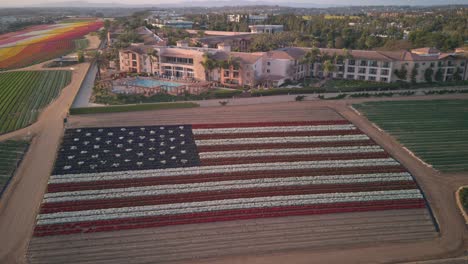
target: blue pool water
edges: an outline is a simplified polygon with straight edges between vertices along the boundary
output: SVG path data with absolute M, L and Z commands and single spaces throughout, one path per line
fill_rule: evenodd
M 149 88 L 157 86 L 177 87 L 182 85 L 180 83 L 176 83 L 168 81 L 155 80 L 147 79 L 137 79 L 129 82 L 129 84 L 137 86 L 147 87 Z

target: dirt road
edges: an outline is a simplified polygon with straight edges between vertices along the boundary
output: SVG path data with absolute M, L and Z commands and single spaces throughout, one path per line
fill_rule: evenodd
M 89 66 L 88 62 L 77 66 L 72 75 L 72 82 L 66 87 L 62 91 L 59 97 L 44 110 L 39 117 L 37 122 L 30 126 L 14 132 L 0 136 L 0 141 L 8 139 L 23 138 L 30 135 L 34 137 L 27 153 L 24 158 L 22 163 L 0 201 L 0 246 L 0 263 L 23 263 L 28 242 L 32 233 L 35 220 L 35 216 L 39 208 L 54 161 L 56 152 L 63 132 L 63 120 L 77 92 Z

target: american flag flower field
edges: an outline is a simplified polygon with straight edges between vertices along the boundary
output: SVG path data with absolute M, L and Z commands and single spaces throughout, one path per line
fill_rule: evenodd
M 410 173 L 397 161 L 365 134 L 347 120 L 324 121 L 194 124 L 125 127 L 77 128 L 67 129 L 37 219 L 34 236 L 39 237 L 90 233 L 225 221 L 311 215 L 345 215 L 359 212 L 429 210 L 428 206 L 421 191 Z

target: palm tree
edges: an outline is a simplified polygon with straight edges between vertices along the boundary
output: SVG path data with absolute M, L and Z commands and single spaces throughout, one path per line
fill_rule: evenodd
M 209 73 L 214 69 L 218 67 L 218 66 L 217 62 L 213 59 L 212 59 L 208 53 L 205 53 L 203 56 L 203 61 L 200 62 L 200 64 L 204 67 L 205 71 L 205 79 L 209 81 L 210 74 Z
M 325 60 L 323 64 L 323 71 L 326 79 L 328 77 L 329 73 L 331 73 L 335 71 L 335 67 L 334 63 L 330 60 Z
M 317 61 L 320 54 L 320 50 L 316 48 L 312 48 L 314 49 L 309 50 L 300 61 L 301 64 L 306 64 L 307 70 L 309 73 L 311 69 L 311 65 L 313 65 Z
M 91 59 L 92 62 L 96 64 L 98 70 L 97 73 L 97 79 L 100 80 L 101 78 L 101 68 L 107 66 L 107 60 L 106 58 L 100 51 L 96 50 L 94 51 L 92 51 L 87 54 Z
M 157 61 L 158 57 L 158 50 L 156 50 L 151 48 L 147 50 L 147 56 L 149 57 L 151 70 L 151 74 L 154 74 L 153 67 L 153 63 L 156 61 Z M 156 57 L 156 60 L 155 59 Z

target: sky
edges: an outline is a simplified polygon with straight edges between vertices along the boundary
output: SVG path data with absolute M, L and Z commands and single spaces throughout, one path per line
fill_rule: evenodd
M 290 3 L 298 3 L 313 4 L 331 6 L 340 5 L 338 6 L 355 5 L 436 5 L 459 4 L 468 4 L 468 0 L 311 0 L 307 1 L 303 0 L 259 0 L 263 3 L 277 4 L 286 6 Z M 37 6 L 45 3 L 49 4 L 54 3 L 79 2 L 100 3 L 104 3 L 108 4 L 117 3 L 136 5 L 142 4 L 152 6 L 157 6 L 157 4 L 171 4 L 184 2 L 190 2 L 193 6 L 198 1 L 207 2 L 207 0 L 129 0 L 125 1 L 117 0 L 13 0 L 0 0 L 0 6 L 8 7 L 11 6 L 22 6 L 26 7 L 31 6 Z M 260 1 L 244 0 L 240 3 L 249 2 L 257 3 Z M 232 1 L 224 1 L 230 5 L 232 5 Z M 223 1 L 216 1 L 218 4 Z

